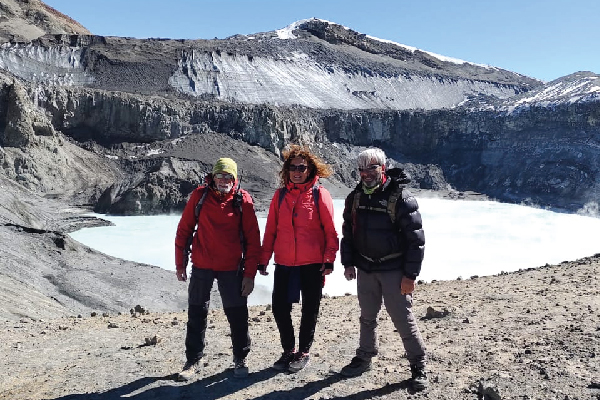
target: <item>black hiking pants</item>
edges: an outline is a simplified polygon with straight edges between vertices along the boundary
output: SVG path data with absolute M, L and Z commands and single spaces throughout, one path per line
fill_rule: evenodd
M 241 295 L 241 284 L 243 277 L 238 271 L 217 271 L 192 267 L 192 271 L 188 291 L 188 314 L 187 333 L 185 342 L 187 362 L 195 362 L 204 356 L 205 338 L 207 323 L 207 318 L 210 302 L 210 296 L 214 280 L 216 279 L 224 310 L 230 326 L 234 359 L 244 359 L 249 352 L 251 343 L 248 331 L 248 317 L 247 298 Z
M 321 270 L 322 264 L 310 264 L 308 265 L 289 267 L 276 264 L 274 276 L 274 285 L 272 297 L 272 310 L 280 335 L 281 344 L 284 351 L 290 351 L 295 349 L 295 335 L 291 316 L 292 304 L 298 301 L 298 292 L 302 297 L 302 303 L 298 351 L 308 353 L 312 345 L 319 311 L 323 285 L 323 278 Z

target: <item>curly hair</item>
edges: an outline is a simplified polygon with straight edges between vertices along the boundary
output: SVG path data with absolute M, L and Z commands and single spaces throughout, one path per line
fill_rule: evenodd
M 324 178 L 332 175 L 332 171 L 329 165 L 325 164 L 321 159 L 311 152 L 309 148 L 296 145 L 290 145 L 288 149 L 283 151 L 284 162 L 280 174 L 280 183 L 283 188 L 289 182 L 289 167 L 293 159 L 299 157 L 307 161 L 309 171 L 308 180 L 309 182 L 316 175 Z

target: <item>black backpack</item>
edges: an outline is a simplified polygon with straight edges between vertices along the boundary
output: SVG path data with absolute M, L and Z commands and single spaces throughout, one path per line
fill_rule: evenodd
M 360 206 L 360 199 L 362 194 L 362 190 L 357 190 L 354 195 L 353 200 L 351 211 L 352 219 L 354 222 L 357 209 L 364 209 L 381 212 L 386 212 L 389 216 L 393 224 L 397 223 L 396 222 L 396 204 L 398 200 L 402 195 L 402 188 L 398 187 L 391 193 L 388 199 L 387 203 L 387 207 L 374 207 Z

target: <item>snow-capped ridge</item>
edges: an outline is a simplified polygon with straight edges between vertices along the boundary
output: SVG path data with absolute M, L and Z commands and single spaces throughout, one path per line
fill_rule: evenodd
M 498 68 L 485 64 L 479 64 L 452 57 L 442 55 L 432 52 L 420 49 L 416 47 L 403 44 L 385 39 L 381 39 L 374 36 L 364 34 L 356 31 L 348 27 L 326 20 L 318 18 L 311 18 L 294 22 L 284 28 L 275 31 L 279 39 L 286 40 L 290 40 L 297 39 L 297 37 L 293 32 L 309 22 L 319 22 L 333 26 L 341 27 L 350 33 L 355 33 L 366 38 L 383 43 L 390 44 L 401 48 L 413 54 L 418 51 L 424 53 L 441 61 L 448 62 L 460 65 L 464 64 L 468 64 L 489 69 L 496 69 Z
M 467 61 L 452 57 L 442 55 L 432 52 L 424 50 L 411 46 L 406 45 L 392 41 L 378 38 L 373 36 L 367 35 L 368 38 L 385 43 L 391 44 L 405 49 L 409 51 L 413 54 L 418 51 L 429 55 L 441 61 L 448 62 L 461 65 L 464 64 L 468 64 L 490 69 L 497 69 L 497 68 L 487 64 L 480 64 Z
M 297 39 L 297 36 L 293 34 L 293 31 L 299 29 L 300 26 L 308 22 L 313 21 L 317 21 L 326 23 L 330 24 L 334 24 L 332 22 L 316 18 L 312 17 L 314 18 L 305 19 L 297 21 L 285 27 L 275 31 L 279 39 L 286 40 L 290 40 Z
M 29 44 L 11 44 L 0 46 L 0 67 L 24 80 L 43 84 L 80 87 L 100 87 L 133 93 L 165 90 L 163 81 L 183 96 L 251 104 L 270 104 L 276 106 L 298 106 L 320 109 L 418 109 L 429 110 L 455 107 L 470 99 L 486 96 L 496 99 L 506 99 L 540 85 L 537 81 L 501 69 L 491 70 L 471 66 L 443 63 L 416 48 L 375 39 L 338 24 L 317 18 L 312 18 L 294 22 L 283 29 L 249 35 L 237 35 L 224 40 L 181 41 L 166 39 L 129 39 L 91 36 L 74 38 L 63 35 L 49 35 Z M 147 59 L 147 54 L 161 54 L 168 46 L 171 61 L 178 64 L 175 70 L 156 68 L 154 59 Z M 97 75 L 97 69 L 87 67 L 95 64 L 99 56 L 103 61 L 116 47 L 125 49 Z M 115 68 L 125 59 L 135 64 L 135 69 Z
M 518 110 L 524 107 L 536 106 L 547 107 L 565 103 L 569 104 L 593 101 L 598 101 L 600 98 L 600 75 L 587 71 L 580 71 L 555 80 L 547 83 L 543 86 L 508 101 L 504 108 L 510 112 Z

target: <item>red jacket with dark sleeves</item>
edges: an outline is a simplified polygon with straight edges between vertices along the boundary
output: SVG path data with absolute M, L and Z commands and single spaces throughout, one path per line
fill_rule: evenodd
M 315 176 L 314 180 L 301 184 L 287 183 L 287 192 L 279 206 L 279 200 L 280 190 L 276 191 L 271 202 L 267 220 L 260 259 L 260 264 L 267 265 L 273 253 L 275 262 L 286 266 L 295 266 L 319 263 L 334 263 L 339 244 L 333 217 L 334 213 L 331 195 L 325 188 L 319 185 L 319 209 L 316 210 L 312 188 L 319 178 Z
M 184 252 L 188 239 L 193 233 L 196 224 L 199 225 L 192 241 L 191 260 L 194 267 L 219 271 L 230 271 L 238 268 L 242 255 L 242 247 L 240 237 L 240 229 L 242 229 L 246 246 L 246 256 L 244 276 L 253 278 L 256 274 L 258 261 L 260 253 L 260 233 L 252 199 L 249 193 L 244 190 L 240 189 L 243 196 L 241 219 L 239 213 L 239 206 L 234 205 L 234 191 L 224 195 L 208 187 L 201 186 L 193 191 L 184 210 L 178 225 L 175 242 L 175 261 L 177 270 L 185 270 L 187 261 Z M 204 201 L 197 220 L 195 216 L 195 208 L 205 189 L 209 191 Z

